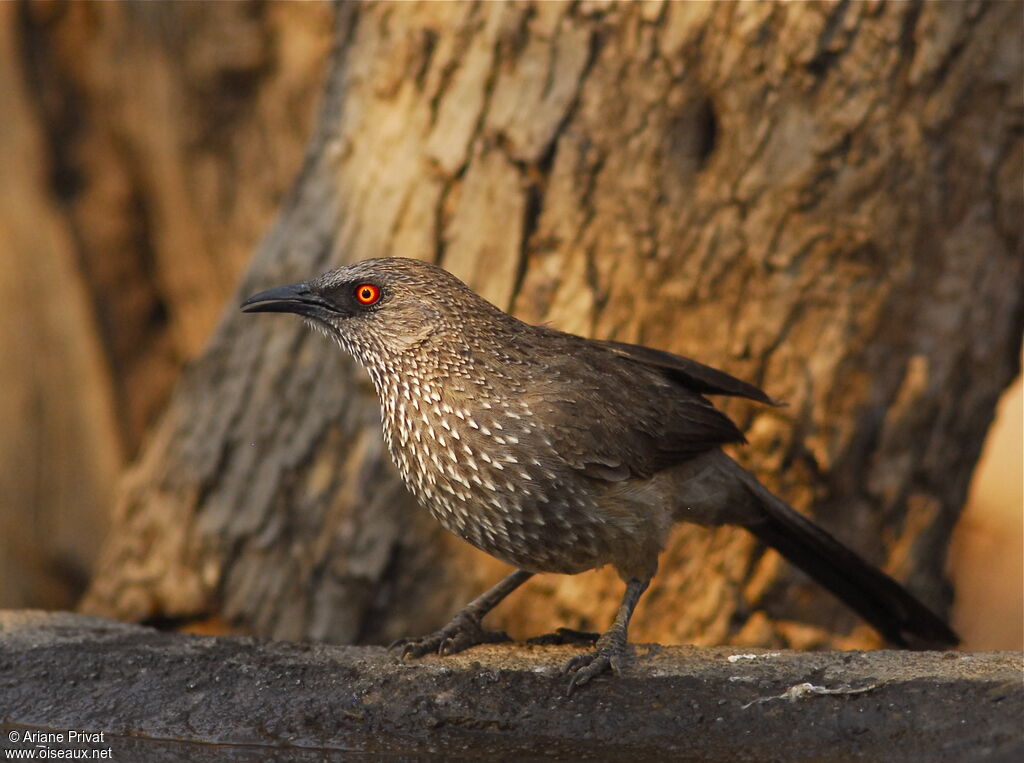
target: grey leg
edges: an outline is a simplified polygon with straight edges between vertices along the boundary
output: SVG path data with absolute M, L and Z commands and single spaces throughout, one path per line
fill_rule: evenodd
M 634 610 L 640 598 L 649 585 L 650 579 L 643 580 L 632 578 L 628 582 L 622 603 L 612 625 L 598 640 L 594 651 L 574 657 L 563 667 L 563 673 L 574 672 L 566 693 L 570 696 L 575 688 L 586 683 L 592 678 L 610 669 L 618 675 L 621 668 L 621 659 L 626 650 L 628 625 Z
M 402 646 L 402 657 L 419 657 L 432 652 L 444 655 L 457 653 L 477 644 L 502 642 L 511 640 L 504 631 L 487 631 L 482 628 L 481 622 L 484 616 L 513 591 L 529 579 L 534 574 L 523 570 L 516 570 L 463 608 L 448 624 L 438 631 L 423 637 L 400 639 L 392 644 L 391 648 Z

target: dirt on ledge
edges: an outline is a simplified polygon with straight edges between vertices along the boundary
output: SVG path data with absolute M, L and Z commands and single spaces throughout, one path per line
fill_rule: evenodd
M 68 612 L 0 611 L 0 714 L 4 749 L 104 749 L 111 760 L 355 760 L 385 757 L 604 760 L 926 760 L 931 761 L 1024 760 L 1024 688 L 1021 653 L 905 652 L 896 651 L 799 653 L 725 648 L 637 646 L 622 676 L 599 678 L 569 698 L 560 668 L 576 647 L 486 646 L 449 657 L 404 661 L 383 649 L 174 634 Z

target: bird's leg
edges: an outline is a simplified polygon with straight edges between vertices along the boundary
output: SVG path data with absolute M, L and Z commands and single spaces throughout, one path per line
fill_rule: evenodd
M 490 589 L 475 599 L 458 612 L 445 627 L 427 636 L 401 639 L 391 644 L 389 648 L 402 647 L 402 657 L 419 657 L 432 652 L 444 655 L 457 653 L 475 645 L 486 643 L 498 643 L 512 640 L 504 631 L 486 631 L 481 624 L 482 618 L 508 595 L 534 575 L 526 570 L 516 570 Z
M 618 674 L 621 668 L 621 660 L 626 650 L 628 625 L 633 612 L 640 598 L 648 586 L 650 579 L 630 578 L 627 582 L 626 589 L 622 603 L 612 625 L 598 640 L 594 651 L 574 657 L 564 666 L 563 673 L 575 672 L 568 686 L 567 694 L 571 695 L 575 688 L 584 684 L 594 677 L 609 669 Z

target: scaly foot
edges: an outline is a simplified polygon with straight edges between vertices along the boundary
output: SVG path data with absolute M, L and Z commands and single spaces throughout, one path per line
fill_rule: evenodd
M 614 629 L 608 631 L 599 638 L 594 651 L 576 656 L 569 660 L 562 669 L 563 674 L 574 673 L 567 689 L 567 696 L 571 695 L 576 688 L 585 684 L 595 677 L 609 670 L 618 675 L 621 671 L 622 661 L 626 651 L 626 638 L 624 633 Z
M 482 628 L 480 620 L 473 614 L 464 610 L 456 615 L 448 624 L 441 629 L 425 636 L 399 639 L 390 645 L 389 649 L 401 647 L 403 658 L 411 657 L 417 658 L 433 652 L 442 655 L 454 654 L 479 644 L 508 642 L 512 639 L 503 631 L 488 631 Z

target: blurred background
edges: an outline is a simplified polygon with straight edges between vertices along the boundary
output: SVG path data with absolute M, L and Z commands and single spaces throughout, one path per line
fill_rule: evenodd
M 279 214 L 305 162 L 330 64 L 335 10 L 327 4 L 254 3 L 100 3 L 10 2 L 0 8 L 0 281 L 0 608 L 74 608 L 90 581 L 126 470 L 142 453 L 187 364 L 199 356 L 233 298 L 250 257 Z M 971 650 L 1024 648 L 1024 551 L 1020 378 L 1001 398 L 952 543 L 948 568 L 955 590 L 953 620 Z M 951 28 L 939 21 L 919 34 L 942 36 Z

